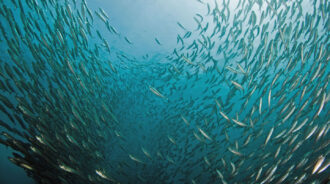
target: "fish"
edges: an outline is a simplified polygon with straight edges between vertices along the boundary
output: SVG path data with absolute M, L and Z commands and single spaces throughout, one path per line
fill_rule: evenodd
M 247 127 L 247 125 L 243 123 L 238 120 L 234 119 L 231 119 L 234 123 L 242 127 Z
M 174 138 L 170 136 L 168 136 L 168 138 L 172 144 L 173 143 L 175 146 L 176 144 L 176 142 Z
M 229 147 L 228 146 L 228 150 L 234 154 L 241 157 L 242 155 L 243 157 L 243 154 L 237 151 L 232 149 Z
M 77 172 L 73 169 L 65 165 L 59 165 L 59 169 L 60 168 L 65 171 L 70 173 L 74 173 Z
M 165 99 L 167 98 L 158 91 L 158 90 L 151 86 L 149 86 L 150 91 L 156 95 L 162 98 L 166 98 Z
M 155 40 L 158 45 L 162 45 L 158 39 L 156 37 Z
M 145 148 L 141 147 L 142 151 L 147 157 L 151 159 L 152 158 L 150 154 Z
M 128 39 L 129 38 L 125 36 L 124 38 L 127 43 L 132 44 L 134 44 Z
M 312 171 L 312 174 L 314 174 L 319 170 L 325 159 L 323 155 L 322 154 L 319 158 L 318 156 L 317 162 L 316 162 Z
M 129 158 L 134 161 L 138 163 L 145 164 L 145 163 L 136 157 L 130 154 L 129 153 Z
M 208 135 L 200 128 L 198 126 L 198 129 L 203 136 L 207 139 L 211 141 L 212 141 L 212 138 Z
M 224 113 L 224 112 L 220 111 L 219 112 L 223 118 L 224 118 L 228 121 L 230 121 L 229 117 Z
M 236 88 L 240 90 L 244 91 L 244 89 L 242 85 L 232 80 L 231 81 L 231 82 L 235 87 Z
M 95 170 L 95 173 L 102 178 L 107 180 L 112 181 L 109 177 L 105 175 L 105 173 L 100 170 Z
M 186 28 L 179 22 L 177 22 L 177 24 L 181 29 L 186 30 Z
M 185 124 L 189 126 L 190 124 L 187 120 L 182 114 L 181 117 Z
M 268 95 L 268 106 L 270 109 L 271 103 L 271 90 L 270 88 Z
M 167 40 L 160 41 L 148 33 L 154 29 L 147 30 L 146 37 L 151 37 L 158 46 L 167 46 L 155 52 L 147 45 L 140 47 L 138 42 L 131 41 L 125 29 L 117 30 L 122 17 L 126 16 L 127 11 L 113 12 L 101 4 L 93 7 L 85 1 L 43 1 L 39 0 L 21 1 L 0 1 L 0 42 L 2 51 L 0 62 L 0 144 L 10 148 L 12 155 L 8 157 L 9 162 L 21 168 L 37 183 L 129 183 L 249 183 L 324 183 L 329 180 L 327 176 L 329 148 L 327 137 L 330 130 L 327 117 L 329 109 L 328 30 L 327 2 L 322 0 L 308 1 L 234 1 L 225 0 L 212 3 L 200 0 L 194 2 L 199 8 L 192 10 L 191 22 L 182 21 L 180 17 L 174 16 L 172 23 L 178 29 L 172 29 Z M 134 14 L 136 7 L 132 7 L 128 11 Z M 142 14 L 141 21 L 148 20 Z M 149 5 L 157 11 L 159 7 Z M 136 28 L 134 34 L 140 34 Z M 113 2 L 108 6 L 116 6 Z M 177 44 L 168 45 L 172 41 Z
M 268 134 L 264 143 L 264 146 L 266 146 L 270 139 L 273 133 L 274 129 L 274 127 L 272 127 Z
M 183 60 L 187 62 L 188 64 L 193 65 L 194 65 L 187 57 L 183 56 L 182 55 Z

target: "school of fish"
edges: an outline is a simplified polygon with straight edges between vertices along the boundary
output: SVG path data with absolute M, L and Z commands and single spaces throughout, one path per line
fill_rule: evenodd
M 90 9 L 87 0 L 0 0 L 0 131 L 0 143 L 14 151 L 8 159 L 14 164 L 24 169 L 38 184 L 128 183 L 211 183 L 235 184 L 242 183 L 307 183 L 322 184 L 330 181 L 330 145 L 329 133 L 330 128 L 329 93 L 330 68 L 329 64 L 330 2 L 326 0 L 209 0 L 196 0 L 205 12 L 197 12 L 193 18 L 195 27 L 178 22 L 177 46 L 168 54 L 147 54 L 140 58 L 119 49 L 111 42 L 118 40 L 127 45 L 134 45 L 134 41 L 119 32 L 104 9 Z M 153 37 L 155 46 L 162 47 L 163 41 Z

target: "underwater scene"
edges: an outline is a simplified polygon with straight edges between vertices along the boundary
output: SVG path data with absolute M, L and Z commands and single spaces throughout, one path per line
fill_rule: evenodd
M 200 184 L 330 184 L 330 108 L 329 104 L 330 56 L 330 1 L 323 0 L 70 0 L 0 0 L 0 184 Z

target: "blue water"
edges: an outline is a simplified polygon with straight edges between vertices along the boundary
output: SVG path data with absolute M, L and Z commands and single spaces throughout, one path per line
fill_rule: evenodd
M 280 16 L 275 20 L 273 12 L 266 4 L 248 7 L 249 1 L 244 1 L 243 13 L 255 11 L 257 20 L 255 30 L 246 34 L 244 31 L 253 27 L 247 23 L 251 18 L 249 13 L 244 23 L 234 25 L 237 3 L 230 2 L 227 9 L 215 20 L 208 8 L 215 8 L 215 1 L 167 0 L 132 0 L 114 1 L 88 0 L 87 5 L 93 14 L 92 36 L 88 34 L 88 29 L 83 27 L 88 41 L 84 42 L 80 32 L 76 33 L 78 41 L 74 42 L 71 30 L 62 18 L 57 25 L 51 14 L 55 9 L 41 9 L 48 19 L 49 28 L 35 10 L 31 10 L 24 2 L 26 10 L 32 12 L 24 18 L 33 24 L 40 21 L 40 31 L 35 28 L 36 36 L 29 40 L 32 46 L 38 45 L 36 53 L 32 53 L 25 41 L 19 37 L 19 55 L 18 59 L 24 80 L 18 75 L 9 75 L 5 68 L 6 64 L 12 69 L 17 65 L 8 53 L 13 49 L 2 35 L 0 45 L 1 67 L 1 82 L 9 81 L 14 90 L 1 89 L 1 95 L 8 99 L 15 108 L 7 107 L 3 100 L 1 105 L 12 114 L 17 114 L 25 119 L 25 123 L 36 131 L 26 131 L 16 123 L 15 125 L 5 113 L 0 113 L 0 119 L 19 131 L 26 132 L 31 136 L 31 141 L 15 135 L 15 139 L 22 141 L 43 151 L 45 165 L 38 163 L 39 154 L 35 154 L 35 159 L 30 161 L 40 170 L 49 169 L 50 173 L 65 178 L 68 182 L 107 183 L 113 179 L 123 183 L 227 183 L 261 182 L 264 178 L 266 182 L 276 183 L 291 166 L 296 166 L 307 158 L 305 167 L 292 169 L 286 182 L 296 181 L 307 172 L 305 182 L 327 179 L 330 170 L 317 174 L 310 174 L 320 156 L 325 156 L 323 166 L 329 163 L 329 104 L 329 67 L 328 63 L 329 53 L 329 3 L 325 1 L 325 16 L 319 11 L 320 1 L 301 1 L 303 17 L 294 20 L 300 8 L 295 4 L 286 17 Z M 11 149 L 1 144 L 0 183 L 35 183 L 27 174 L 38 180 L 40 172 L 34 173 L 11 164 L 7 157 L 13 157 Z M 3 11 L 5 6 L 13 12 L 17 25 L 23 27 L 20 10 L 10 0 L 1 2 Z M 119 34 L 112 33 L 95 13 L 101 7 L 109 17 L 109 22 Z M 15 36 L 11 31 L 11 21 L 1 15 L 0 22 L 10 40 L 15 42 Z M 81 1 L 59 1 L 66 13 L 65 2 L 69 2 L 73 17 L 78 15 L 76 11 L 80 11 Z M 273 7 L 279 6 L 277 14 L 283 15 L 287 7 L 279 1 L 269 1 Z M 28 118 L 22 106 L 31 108 L 37 116 Z M 261 8 L 268 15 L 260 26 Z M 294 40 L 293 32 L 303 28 L 303 33 Z M 317 131 L 309 139 L 303 140 L 315 126 Z M 284 130 L 291 133 L 279 138 L 274 138 Z M 276 171 L 273 177 L 266 178 L 275 166 Z M 264 33 L 263 26 L 269 22 L 268 33 Z M 65 43 L 61 43 L 58 32 L 62 32 Z M 230 37 L 241 29 L 243 33 L 236 37 Z M 213 31 L 218 25 L 221 30 L 213 36 Z M 63 165 L 73 168 L 75 172 L 63 169 Z M 103 39 L 108 43 L 110 52 L 105 49 Z M 318 26 L 308 25 L 313 17 L 312 25 L 320 19 Z M 294 131 L 307 118 L 306 125 Z M 49 40 L 47 47 L 40 35 Z M 281 147 L 278 157 L 273 158 L 279 147 Z M 259 180 L 255 179 L 258 171 L 262 173 Z M 101 170 L 108 178 L 96 173 Z M 216 171 L 220 171 L 224 176 L 223 180 Z M 286 25 L 278 29 L 279 22 Z M 306 101 L 307 107 L 299 111 Z M 319 69 L 320 74 L 311 79 Z M 217 2 L 219 7 L 223 8 L 222 2 Z M 0 126 L 0 131 L 9 131 Z M 232 120 L 227 121 L 223 113 Z M 323 109 L 316 115 L 323 103 Z M 17 97 L 27 100 L 20 102 Z M 97 35 L 96 30 L 100 32 L 101 38 Z M 237 155 L 230 150 L 239 151 Z M 243 126 L 234 121 L 243 122 Z M 73 27 L 80 27 L 78 22 Z M 38 5 L 43 8 L 41 0 Z M 287 116 L 293 108 L 292 115 Z M 74 50 L 77 44 L 80 49 Z M 253 87 L 257 87 L 252 95 Z M 267 142 L 269 134 L 271 139 Z
M 10 162 L 7 158 L 8 156 L 12 156 L 11 155 L 12 150 L 3 146 L 1 146 L 0 149 L 1 160 L 0 165 L 0 183 L 7 184 L 19 184 L 21 183 L 32 184 L 36 183 L 29 177 L 28 177 L 24 170 L 22 168 L 18 167 Z

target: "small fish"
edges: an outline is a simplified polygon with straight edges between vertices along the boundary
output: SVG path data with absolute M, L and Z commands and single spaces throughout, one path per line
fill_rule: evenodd
M 100 170 L 95 170 L 96 174 L 102 178 L 110 181 L 113 181 L 111 180 L 110 179 L 108 176 L 107 177 L 105 173 Z
M 238 89 L 244 91 L 244 89 L 242 85 L 232 80 L 231 79 L 231 83 Z
M 150 154 L 145 148 L 141 147 L 142 151 L 147 157 L 151 159 L 151 155 Z
M 271 105 L 271 93 L 272 93 L 270 88 L 268 96 L 268 105 L 269 109 Z
M 324 106 L 326 97 L 326 93 L 324 92 L 322 96 L 322 98 L 320 106 L 317 112 L 317 115 L 318 117 L 321 112 Z
M 149 86 L 150 91 L 156 95 L 162 98 L 167 99 L 164 95 L 163 95 L 157 90 L 153 87 L 151 86 Z
M 258 173 L 257 173 L 255 181 L 256 181 L 260 178 L 263 168 L 262 166 L 258 171 Z
M 262 112 L 262 97 L 260 97 L 259 104 L 259 113 L 261 116 Z
M 155 40 L 158 45 L 162 45 L 158 39 L 156 37 Z
M 77 172 L 73 169 L 63 164 L 59 165 L 59 167 L 63 170 L 67 172 L 74 173 L 75 173 Z
M 243 157 L 243 154 L 237 151 L 232 149 L 229 147 L 228 146 L 228 150 L 234 154 L 241 157 L 242 155 Z
M 176 145 L 176 142 L 174 138 L 168 135 L 168 138 L 170 141 L 171 142 L 175 145 Z
M 19 165 L 24 168 L 32 171 L 35 169 L 33 167 L 29 165 L 24 163 L 20 163 Z
M 242 127 L 247 127 L 247 125 L 243 123 L 238 120 L 234 119 L 232 119 L 233 122 L 238 125 Z
M 132 44 L 132 42 L 128 39 L 129 38 L 125 36 L 124 38 L 127 43 Z
M 327 164 L 326 164 L 318 170 L 317 174 L 318 174 L 324 171 L 329 167 L 330 163 L 329 161 Z
M 209 140 L 212 141 L 212 138 L 205 133 L 202 129 L 198 127 L 198 129 L 203 136 Z
M 270 139 L 274 130 L 274 127 L 272 127 L 268 134 L 264 143 L 264 146 L 266 146 Z
M 143 164 L 145 163 L 136 157 L 130 154 L 129 153 L 129 158 L 134 161 L 139 163 Z
M 190 125 L 186 118 L 182 115 L 181 116 L 181 117 L 185 124 L 189 126 Z
M 281 148 L 281 146 L 279 146 L 276 151 L 274 157 L 276 159 L 280 152 Z
M 180 26 L 178 27 L 183 28 L 181 29 L 186 30 L 186 28 L 179 22 L 176 23 Z
M 194 65 L 187 57 L 183 56 L 182 57 L 184 60 L 185 61 L 189 64 Z
M 219 112 L 223 118 L 224 117 L 227 121 L 231 122 L 230 121 L 229 117 L 224 113 L 225 112 L 220 111 Z
M 225 177 L 223 175 L 217 168 L 216 171 L 219 177 L 222 179 Z
M 320 156 L 319 156 L 315 165 L 314 166 L 313 171 L 312 169 L 312 174 L 315 174 L 319 169 L 323 163 L 325 159 L 326 158 L 322 155 Z

